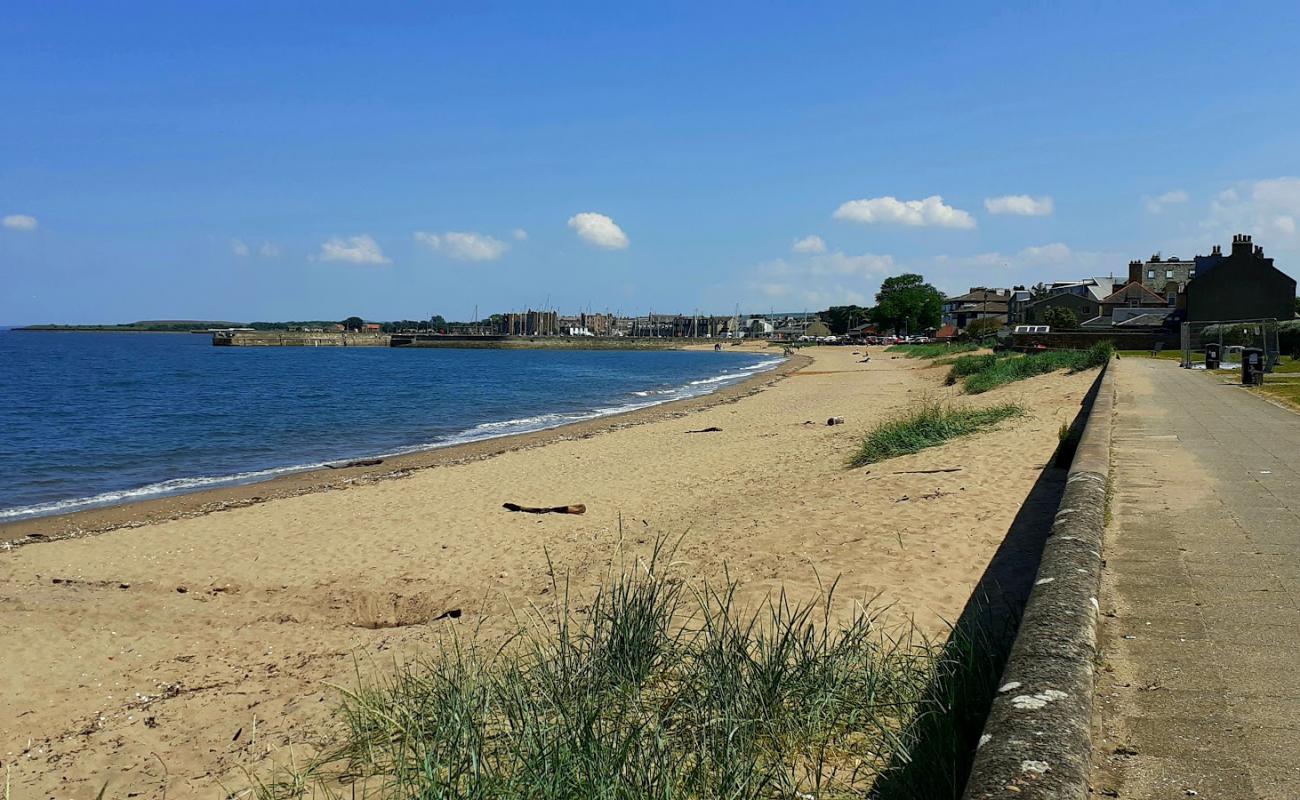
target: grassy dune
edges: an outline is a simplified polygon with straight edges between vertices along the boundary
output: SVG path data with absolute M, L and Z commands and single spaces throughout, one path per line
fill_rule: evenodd
M 834 586 L 813 605 L 796 605 L 782 594 L 753 612 L 737 606 L 735 583 L 693 589 L 665 571 L 667 559 L 661 546 L 652 557 L 614 573 L 591 601 L 579 607 L 562 584 L 555 587 L 562 600 L 553 616 L 537 611 L 504 646 L 452 639 L 418 664 L 403 666 L 347 692 L 340 712 L 341 732 L 313 763 L 257 784 L 261 800 L 302 797 L 447 798 L 740 798 L 864 796 L 883 775 L 904 770 L 922 719 L 929 731 L 954 703 L 951 687 L 996 681 L 996 671 L 951 641 L 944 646 L 926 641 L 911 628 L 891 637 L 880 629 L 873 613 L 859 604 L 843 623 L 833 623 Z M 951 781 L 960 765 L 933 765 Z M 915 777 L 898 775 L 909 787 Z
M 961 379 L 966 394 L 979 394 L 1007 384 L 1064 369 L 1075 372 L 1102 366 L 1109 361 L 1113 353 L 1113 346 L 1108 342 L 1102 342 L 1086 350 L 1068 350 L 1048 351 L 1004 358 L 992 357 L 978 357 L 964 363 L 959 359 L 950 370 L 947 383 L 952 384 Z
M 867 435 L 860 448 L 850 459 L 850 466 L 862 466 L 898 456 L 910 454 L 939 445 L 951 439 L 972 434 L 1023 413 L 1023 408 L 1014 404 L 1004 404 L 986 408 L 971 408 L 948 405 L 935 401 L 923 403 L 878 426 Z

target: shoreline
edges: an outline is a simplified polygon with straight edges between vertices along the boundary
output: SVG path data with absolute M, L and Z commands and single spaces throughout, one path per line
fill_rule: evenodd
M 923 637 L 943 637 L 966 604 L 1052 459 L 1062 422 L 1074 417 L 1094 375 L 1047 374 L 959 401 L 977 406 L 1017 401 L 1027 412 L 1012 424 L 860 469 L 847 464 L 870 430 L 920 401 L 957 395 L 936 366 L 892 355 L 862 363 L 850 348 L 816 348 L 747 381 L 708 395 L 558 428 L 434 451 L 345 474 L 304 474 L 260 484 L 27 522 L 64 539 L 33 547 L 0 544 L 1 634 L 7 642 L 0 663 L 12 690 L 0 698 L 0 746 L 12 755 L 15 795 L 93 797 L 110 774 L 117 794 L 222 794 L 272 774 L 287 754 L 310 748 L 337 723 L 334 689 L 430 654 L 450 636 L 509 637 L 526 613 L 548 613 L 569 597 L 586 598 L 616 570 L 650 554 L 658 541 L 673 541 L 673 566 L 693 587 L 735 581 L 737 604 L 747 609 L 781 596 L 793 603 L 817 603 L 833 580 L 839 602 L 831 624 L 861 603 L 884 625 L 915 625 Z M 506 501 L 530 506 L 585 505 L 584 514 L 518 514 L 502 509 Z
M 543 446 L 558 441 L 589 438 L 609 431 L 682 416 L 749 396 L 812 364 L 812 357 L 796 354 L 775 367 L 709 393 L 538 430 L 442 446 L 383 458 L 379 465 L 306 469 L 247 483 L 215 487 L 0 523 L 0 548 L 9 550 L 31 544 L 79 538 L 169 521 L 201 516 L 285 498 L 404 478 L 423 470 L 491 458 L 510 452 Z M 351 460 L 369 460 L 365 455 Z

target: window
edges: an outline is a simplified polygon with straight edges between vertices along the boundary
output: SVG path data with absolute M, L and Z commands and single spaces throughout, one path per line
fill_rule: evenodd
M 1170 292 L 1167 296 L 1167 301 L 1168 307 L 1173 308 L 1176 304 L 1176 294 Z
M 1147 278 L 1150 279 L 1154 279 L 1155 277 L 1155 270 L 1150 268 L 1147 272 Z
M 1167 269 L 1165 272 L 1165 279 L 1172 279 L 1174 276 L 1174 271 L 1171 269 Z

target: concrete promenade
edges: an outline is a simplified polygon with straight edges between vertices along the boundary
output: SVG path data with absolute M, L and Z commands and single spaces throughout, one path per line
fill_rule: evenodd
M 1106 533 L 1100 640 L 1101 651 L 1093 725 L 1095 795 L 1128 798 L 1300 798 L 1300 414 L 1273 406 L 1239 387 L 1219 385 L 1211 376 L 1180 369 L 1170 361 L 1130 358 L 1118 361 L 1111 521 Z

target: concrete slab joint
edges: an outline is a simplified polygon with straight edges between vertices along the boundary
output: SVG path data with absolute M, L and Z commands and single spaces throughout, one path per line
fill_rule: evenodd
M 1111 424 L 1115 392 L 1110 364 L 1098 376 L 1098 390 L 1089 412 L 1028 603 L 981 738 L 964 795 L 965 800 L 1014 797 L 1020 800 L 1087 798 L 1091 753 L 1090 726 L 1102 562 L 1102 544 L 1110 470 Z

